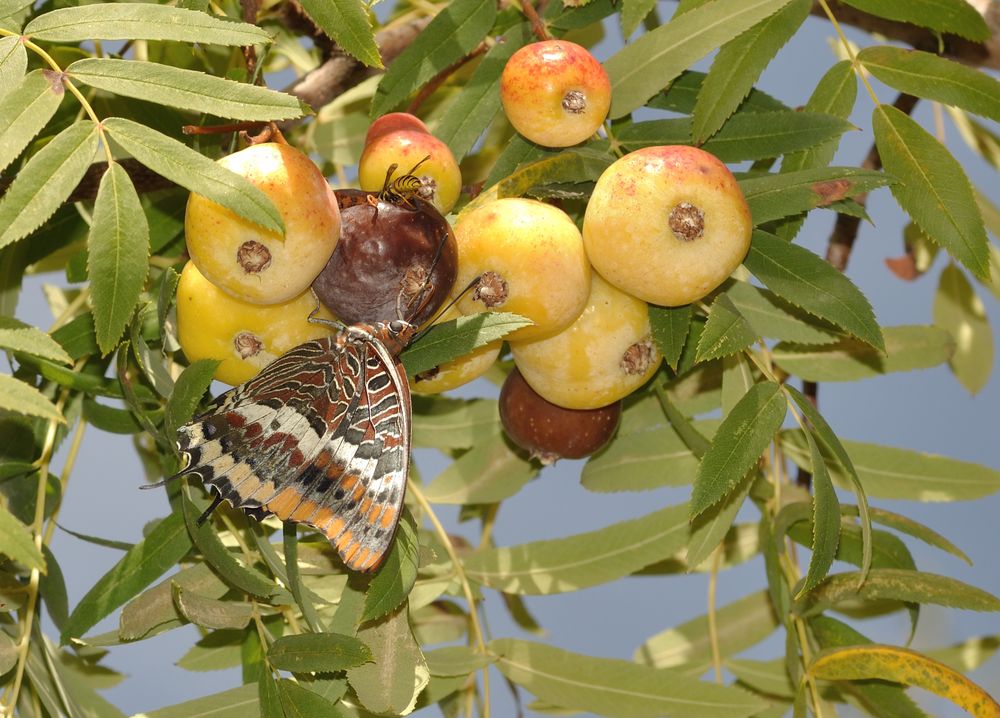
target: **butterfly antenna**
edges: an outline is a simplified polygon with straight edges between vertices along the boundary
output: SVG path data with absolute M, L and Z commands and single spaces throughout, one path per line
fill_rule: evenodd
M 211 504 L 197 519 L 196 524 L 199 526 L 203 525 L 218 506 L 223 500 L 223 496 L 221 494 L 217 494 L 214 498 Z
M 316 303 L 315 308 L 311 311 L 307 317 L 307 321 L 316 324 L 332 327 L 339 330 L 345 327 L 343 323 L 336 320 L 330 320 L 318 317 L 318 315 L 322 308 L 321 302 L 314 289 L 310 289 Z
M 156 482 L 140 485 L 138 488 L 142 490 L 148 490 L 162 487 L 173 481 L 178 479 L 185 475 L 183 471 Z
M 481 275 L 475 278 L 456 296 L 441 309 L 437 313 L 430 322 L 427 323 L 424 328 L 412 337 L 411 343 L 422 337 L 433 327 L 434 323 L 450 309 L 454 306 L 470 291 L 477 288 L 482 279 Z

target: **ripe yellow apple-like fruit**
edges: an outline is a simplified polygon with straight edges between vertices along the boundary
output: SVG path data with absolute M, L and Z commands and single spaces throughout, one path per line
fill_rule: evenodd
M 609 79 L 602 65 L 582 46 L 565 40 L 546 40 L 527 45 L 515 52 L 507 62 L 501 76 L 500 95 L 505 114 L 516 130 L 529 141 L 548 147 L 565 147 L 577 144 L 592 136 L 605 120 L 610 106 L 611 88 Z
M 485 374 L 496 361 L 504 341 L 496 340 L 452 360 L 413 375 L 409 375 L 411 393 L 419 395 L 427 395 L 440 393 L 460 387 Z M 451 306 L 433 324 L 438 324 L 462 317 L 456 306 Z
M 211 359 L 222 360 L 214 375 L 217 380 L 236 386 L 252 378 L 269 363 L 300 343 L 330 335 L 335 331 L 332 327 L 311 322 L 307 318 L 316 306 L 316 300 L 308 291 L 286 302 L 263 306 L 235 299 L 207 280 L 191 261 L 183 269 L 177 289 L 177 322 L 178 340 L 188 360 Z M 330 321 L 333 316 L 324 310 L 317 315 Z
M 616 288 L 594 273 L 589 298 L 579 318 L 560 332 L 548 338 L 529 342 L 510 342 L 515 364 L 530 387 L 549 402 L 568 409 L 593 409 L 611 404 L 643 385 L 656 372 L 662 357 L 652 339 L 646 303 Z
M 591 271 L 579 231 L 571 218 L 556 207 L 535 200 L 505 197 L 460 214 L 454 229 L 459 249 L 459 270 L 455 288 L 461 290 L 477 277 L 482 277 L 480 284 L 460 301 L 459 308 L 467 316 L 488 310 L 518 314 L 533 321 L 535 325 L 518 329 L 505 337 L 511 341 L 524 341 L 549 336 L 563 329 L 576 319 L 586 304 L 590 286 Z
M 340 234 L 340 214 L 334 192 L 314 163 L 302 152 L 283 143 L 267 143 L 249 147 L 219 160 L 221 165 L 247 178 L 271 199 L 283 219 L 286 233 L 283 237 L 241 217 L 201 195 L 192 194 L 188 202 L 185 220 L 187 248 L 192 260 L 206 278 L 234 298 L 258 304 L 273 304 L 285 302 L 303 293 L 323 268 L 333 252 Z
M 662 146 L 640 149 L 617 160 L 599 178 L 587 207 L 583 228 L 584 244 L 593 267 L 608 281 L 623 290 L 650 303 L 666 306 L 680 306 L 701 299 L 718 286 L 739 266 L 749 249 L 752 227 L 750 211 L 736 180 L 724 163 L 708 152 L 689 146 Z

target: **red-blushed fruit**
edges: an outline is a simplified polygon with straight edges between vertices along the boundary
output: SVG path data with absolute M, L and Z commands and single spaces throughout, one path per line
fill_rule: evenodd
M 698 148 L 686 146 L 663 146 L 640 149 L 617 160 L 600 176 L 588 203 L 582 232 L 588 256 L 595 269 L 616 287 L 650 303 L 676 307 L 699 300 L 719 286 L 740 265 L 749 248 L 752 229 L 750 210 L 732 173 L 718 158 Z
M 459 197 L 462 181 L 460 169 L 449 147 L 440 140 L 425 131 L 409 130 L 398 130 L 378 135 L 366 144 L 359 161 L 359 184 L 363 190 L 376 192 L 382 190 L 390 167 L 396 165 L 392 178 L 411 173 L 421 182 L 416 195 L 434 205 L 441 213 L 446 214 L 453 208 Z
M 591 272 L 579 231 L 571 218 L 556 207 L 530 199 L 506 198 L 490 202 L 461 214 L 455 226 L 459 252 L 458 287 L 463 288 L 477 276 L 483 276 L 480 285 L 460 302 L 459 307 L 464 314 L 470 315 L 488 310 L 519 314 L 533 321 L 535 325 L 516 330 L 505 338 L 510 341 L 524 341 L 549 336 L 563 329 L 575 320 L 585 305 L 590 288 Z
M 507 117 L 516 130 L 528 140 L 547 147 L 566 147 L 580 143 L 592 136 L 605 120 L 610 106 L 611 94 L 610 82 L 602 65 L 583 47 L 565 40 L 546 40 L 522 47 L 508 60 L 502 73 L 500 92 L 502 104 Z
M 249 147 L 219 160 L 219 164 L 249 180 L 271 199 L 286 225 L 284 237 L 269 231 L 200 195 L 192 193 L 188 201 L 185 218 L 187 248 L 192 260 L 206 278 L 235 298 L 258 304 L 272 304 L 288 301 L 305 291 L 333 253 L 340 231 L 340 216 L 333 190 L 315 164 L 303 153 L 284 143 L 267 143 Z
M 649 380 L 656 371 L 663 357 L 652 340 L 647 304 L 607 283 L 597 273 L 593 273 L 590 293 L 586 305 L 577 320 L 557 334 L 540 340 L 524 342 L 510 342 L 514 362 L 530 386 L 548 401 L 569 409 L 592 409 L 607 405 L 626 396 Z
M 346 324 L 384 322 L 400 319 L 419 325 L 432 318 L 448 297 L 454 284 L 458 263 L 455 236 L 447 221 L 430 203 L 414 198 L 405 204 L 376 200 L 374 206 L 365 201 L 358 201 L 342 209 L 342 234 L 336 250 L 325 267 L 313 283 L 313 288 L 322 304 Z
M 393 112 L 381 116 L 373 121 L 368 130 L 364 142 L 366 146 L 379 137 L 399 130 L 422 132 L 430 135 L 430 131 L 424 122 L 412 114 L 403 112 Z
M 188 262 L 182 271 L 177 290 L 177 320 L 178 340 L 188 360 L 213 359 L 221 361 L 214 375 L 218 380 L 234 386 L 249 380 L 273 360 L 301 343 L 330 335 L 334 331 L 331 327 L 308 321 L 308 315 L 316 308 L 315 300 L 309 291 L 286 302 L 269 305 L 258 305 L 233 298 L 206 279 L 192 262 Z M 332 320 L 332 316 L 321 310 L 319 318 Z
M 582 410 L 566 409 L 546 400 L 530 387 L 516 367 L 505 380 L 499 396 L 499 411 L 504 430 L 513 442 L 547 465 L 561 458 L 578 459 L 591 455 L 607 444 L 615 433 L 621 416 L 622 405 L 620 400 L 604 407 Z

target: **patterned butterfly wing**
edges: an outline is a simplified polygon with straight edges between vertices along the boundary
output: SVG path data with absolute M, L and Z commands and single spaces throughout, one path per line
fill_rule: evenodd
M 269 514 L 315 527 L 330 540 L 350 568 L 365 571 L 377 567 L 390 546 L 402 506 L 409 461 L 410 413 L 409 392 L 405 377 L 385 347 L 369 333 L 352 329 L 333 337 L 308 342 L 283 355 L 252 380 L 220 396 L 210 410 L 179 430 L 178 448 L 187 461 L 181 473 L 199 477 L 233 505 L 259 518 Z

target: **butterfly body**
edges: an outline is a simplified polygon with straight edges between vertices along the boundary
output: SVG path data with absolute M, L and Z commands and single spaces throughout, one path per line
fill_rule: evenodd
M 258 518 L 272 514 L 283 520 L 304 523 L 321 531 L 334 545 L 349 568 L 369 572 L 379 565 L 391 544 L 402 507 L 409 464 L 411 413 L 409 387 L 398 358 L 416 329 L 406 321 L 348 325 L 332 336 L 303 343 L 275 360 L 256 377 L 218 397 L 208 411 L 179 429 L 177 446 L 186 463 L 179 475 L 197 476 L 222 499 Z

